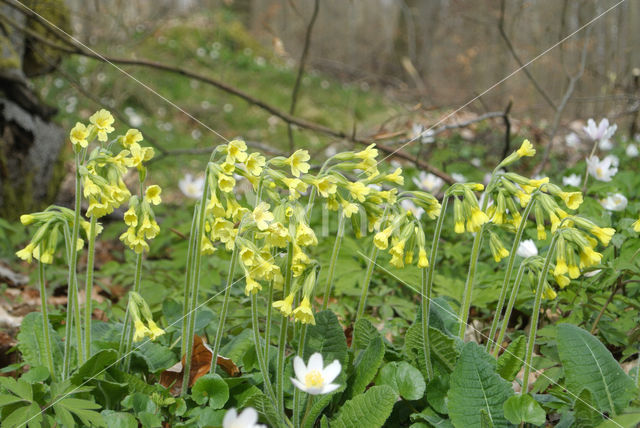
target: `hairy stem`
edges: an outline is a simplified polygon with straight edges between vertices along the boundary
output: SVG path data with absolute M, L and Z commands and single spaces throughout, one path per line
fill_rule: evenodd
M 378 248 L 373 244 L 368 259 L 368 263 L 362 288 L 355 320 L 357 322 L 364 314 L 368 292 L 377 258 L 378 252 Z M 352 345 L 355 350 L 355 340 Z
M 527 343 L 526 357 L 525 358 L 523 379 L 522 388 L 522 393 L 525 394 L 528 392 L 529 375 L 530 374 L 533 351 L 535 343 L 542 299 L 542 295 L 546 279 L 554 252 L 558 236 L 558 233 L 555 233 L 552 238 L 546 258 L 538 280 L 531 321 L 531 325 Z
M 187 255 L 187 262 L 185 278 L 185 283 L 183 301 L 183 312 L 189 304 L 191 291 L 193 280 L 193 260 L 195 256 L 195 248 L 198 213 L 198 206 L 197 203 L 194 207 L 194 211 L 190 231 Z M 182 318 L 182 330 L 183 336 L 188 328 L 189 316 Z M 182 339 L 181 346 L 181 356 L 185 354 L 186 350 L 186 341 Z
M 70 241 L 71 245 L 70 249 L 71 255 L 69 266 L 69 287 L 73 287 L 73 306 L 75 322 L 76 347 L 77 353 L 77 364 L 80 365 L 85 361 L 82 342 L 82 331 L 80 311 L 78 296 L 77 271 L 77 262 L 78 256 L 76 247 L 79 234 L 82 192 L 79 168 L 80 166 L 80 153 L 76 153 L 75 160 L 76 173 L 74 219 Z M 65 339 L 70 341 L 70 336 Z
M 258 360 L 258 364 L 262 375 L 265 388 L 265 391 L 270 399 L 274 402 L 276 398 L 270 378 L 267 364 L 269 363 L 265 361 L 264 356 L 261 350 L 260 343 L 261 338 L 259 328 L 257 294 L 251 293 L 251 303 L 252 325 L 256 354 Z M 278 387 L 280 392 L 280 384 L 279 382 Z
M 328 306 L 329 300 L 335 272 L 335 268 L 338 257 L 341 244 L 344 235 L 345 217 L 342 213 L 339 212 L 339 218 L 338 227 L 329 265 L 325 287 L 324 295 L 323 299 L 322 310 L 326 310 Z
M 284 416 L 284 369 L 288 321 L 288 317 L 281 317 L 280 333 L 278 345 L 278 349 L 276 395 L 278 412 Z M 285 267 L 285 278 L 283 288 L 283 295 L 285 298 L 289 294 L 291 289 L 293 252 L 293 243 L 288 243 L 287 260 Z
M 41 309 L 43 320 L 43 329 L 45 341 L 45 353 L 50 374 L 52 379 L 55 379 L 54 365 L 53 360 L 52 347 L 49 328 L 49 322 L 47 305 L 44 262 L 38 261 L 38 276 L 40 288 L 41 305 Z M 42 246 L 39 254 L 43 254 Z
M 482 239 L 482 234 L 484 230 L 484 226 L 481 226 L 480 230 L 475 235 L 472 247 L 469 269 L 463 293 L 463 299 L 460 308 L 460 323 L 458 335 L 460 339 L 464 339 L 464 336 L 468 320 L 471 303 L 473 287 L 479 254 L 480 252 L 480 246 Z
M 502 324 L 497 339 L 494 343 L 492 352 L 495 357 L 497 357 L 502 343 L 504 339 L 513 308 L 515 304 L 526 266 L 523 261 L 520 266 L 515 278 L 510 297 L 502 322 Z
M 95 216 L 91 216 L 90 221 L 90 227 L 88 241 L 87 272 L 86 270 L 85 300 L 86 299 L 85 305 L 84 322 L 85 322 L 84 331 L 85 358 L 88 359 L 91 357 L 91 329 L 92 307 L 92 297 L 91 299 L 93 283 L 95 251 L 96 229 L 97 219 Z
M 73 327 L 73 308 L 75 299 L 74 294 L 74 288 L 71 282 L 71 274 L 70 270 L 68 275 L 67 300 L 67 311 L 66 315 L 64 352 L 62 374 L 62 380 L 66 379 L 70 371 L 71 363 L 71 338 Z M 63 227 L 63 231 L 65 242 L 67 262 L 70 265 L 74 247 L 71 243 L 71 233 L 69 230 L 68 224 L 65 223 Z
M 126 336 L 125 337 L 124 362 L 123 367 L 126 372 L 129 368 L 131 359 L 131 355 L 133 344 L 133 326 L 129 324 L 131 324 L 131 320 L 126 320 L 128 315 L 130 319 L 130 314 L 127 308 L 127 312 L 125 314 L 125 322 L 128 327 L 125 331 Z M 136 261 L 136 269 L 134 278 L 133 291 L 137 293 L 140 293 L 143 254 L 137 254 Z
M 521 220 L 517 229 L 508 261 L 507 267 L 504 278 L 494 316 L 486 345 L 487 352 L 491 349 L 492 345 L 503 309 L 508 289 L 515 264 L 516 254 L 522 238 L 523 233 L 527 223 L 530 212 L 535 202 L 535 197 L 531 197 L 524 210 Z

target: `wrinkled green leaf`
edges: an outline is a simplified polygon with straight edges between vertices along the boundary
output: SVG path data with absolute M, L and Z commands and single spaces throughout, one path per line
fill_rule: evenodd
M 150 341 L 146 341 L 142 345 L 137 347 L 134 354 L 142 358 L 145 362 L 150 372 L 155 373 L 166 369 L 172 366 L 177 362 L 177 358 L 173 352 L 168 348 L 162 345 Z
M 363 349 L 369 346 L 369 343 L 376 337 L 380 336 L 380 334 L 376 328 L 371 324 L 371 322 L 361 317 L 354 325 L 353 336 L 353 341 L 355 345 L 358 349 Z
M 348 350 L 345 336 L 342 328 L 335 314 L 329 310 L 319 312 L 315 316 L 316 324 L 308 327 L 307 334 L 307 342 L 305 347 L 304 358 L 306 362 L 313 352 L 321 352 L 325 362 L 330 362 L 336 359 L 341 363 L 344 368 L 348 359 Z
M 77 385 L 82 384 L 85 379 L 95 377 L 107 367 L 113 365 L 118 358 L 118 351 L 112 350 L 104 350 L 100 351 L 95 354 L 81 366 L 71 378 L 71 382 Z
M 348 397 L 354 396 L 363 392 L 368 384 L 373 380 L 383 360 L 385 348 L 382 338 L 378 335 L 372 339 L 364 351 L 360 354 L 359 359 L 356 363 L 355 370 L 352 381 L 349 385 L 350 389 Z
M 450 378 L 450 388 L 448 396 L 448 407 L 450 417 L 454 425 L 462 427 L 481 426 L 482 422 L 481 415 L 482 410 L 486 411 L 489 418 L 495 427 L 507 427 L 511 425 L 504 416 L 503 404 L 513 393 L 510 383 L 501 378 L 496 371 L 496 361 L 474 342 L 465 343 L 462 353 Z
M 569 324 L 563 323 L 558 326 L 558 348 L 560 359 L 563 364 L 568 386 L 571 391 L 580 391 L 584 388 L 589 389 L 598 408 L 603 411 L 617 413 L 624 409 L 637 392 L 634 382 L 623 370 L 611 354 L 598 339 L 582 328 Z
M 376 385 L 388 385 L 400 396 L 407 400 L 417 400 L 423 397 L 426 386 L 424 379 L 420 371 L 406 362 L 392 362 L 385 365 L 380 371 L 376 379 Z
M 330 423 L 331 428 L 344 428 L 363 427 L 372 428 L 381 427 L 390 415 L 397 397 L 396 392 L 389 386 L 383 385 L 372 387 L 363 394 L 359 395 L 344 403 L 337 415 Z
M 497 361 L 497 372 L 506 380 L 513 381 L 522 367 L 524 363 L 526 348 L 526 340 L 525 336 L 519 336 L 517 339 L 510 343 L 506 350 L 501 354 Z
M 22 354 L 24 361 L 31 366 L 48 366 L 45 349 L 45 338 L 43 328 L 43 320 L 41 312 L 31 312 L 23 318 L 17 338 L 18 342 L 18 348 Z M 63 352 L 61 339 L 55 330 L 49 325 L 49 333 L 52 347 L 52 351 L 55 371 L 59 372 L 63 359 Z
M 539 426 L 545 423 L 546 417 L 545 411 L 542 408 L 530 394 L 519 394 L 511 397 L 504 403 L 503 408 L 505 417 L 514 424 L 529 423 Z
M 599 425 L 604 419 L 602 415 L 597 408 L 590 390 L 584 388 L 575 400 L 574 409 L 575 424 L 580 427 L 587 428 L 593 428 Z
M 138 422 L 134 416 L 130 413 L 118 412 L 111 410 L 103 410 L 101 413 L 106 423 L 106 428 L 138 428 Z

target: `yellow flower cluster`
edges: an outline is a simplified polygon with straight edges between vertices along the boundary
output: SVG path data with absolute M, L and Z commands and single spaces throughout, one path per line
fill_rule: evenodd
M 136 342 L 143 340 L 145 336 L 150 338 L 150 340 L 154 340 L 166 332 L 157 326 L 152 317 L 152 315 L 148 305 L 141 295 L 132 291 L 129 298 L 128 308 L 134 323 L 134 330 L 133 341 Z
M 141 201 L 138 196 L 132 196 L 129 200 L 129 208 L 124 214 L 124 221 L 128 228 L 119 238 L 127 246 L 139 254 L 150 249 L 147 241 L 156 237 L 160 230 L 159 226 L 155 219 L 152 205 L 159 205 L 161 202 L 161 188 L 156 185 L 147 186 Z

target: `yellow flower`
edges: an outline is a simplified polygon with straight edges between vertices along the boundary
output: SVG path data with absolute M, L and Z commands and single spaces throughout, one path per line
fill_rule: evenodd
M 34 250 L 35 246 L 33 244 L 29 243 L 26 247 L 21 250 L 19 250 L 16 254 L 19 258 L 28 262 L 28 264 L 32 262 Z
M 94 216 L 98 218 L 110 213 L 113 211 L 113 208 L 108 205 L 109 204 L 99 202 L 93 198 L 89 198 L 89 206 L 87 210 L 87 217 L 91 217 Z
M 245 266 L 252 266 L 254 263 L 255 252 L 250 248 L 248 247 L 242 247 L 240 251 L 240 258 L 242 262 Z
M 555 280 L 559 287 L 563 288 L 570 284 L 570 282 L 571 282 L 569 278 L 563 275 L 554 275 Z
M 542 297 L 545 299 L 549 300 L 553 300 L 557 297 L 557 293 L 549 285 L 545 284 Z
M 229 161 L 231 160 L 228 156 L 224 163 L 223 162 L 220 166 L 222 170 L 225 174 L 230 175 L 235 171 L 235 165 L 233 161 Z
M 381 231 L 378 232 L 374 237 L 374 244 L 378 249 L 383 250 L 387 249 L 388 245 L 388 241 L 391 234 L 393 230 L 393 226 L 390 226 L 385 229 Z
M 540 240 L 545 240 L 547 237 L 546 231 L 544 227 L 544 225 L 540 224 L 536 226 L 537 230 L 537 239 Z
M 402 174 L 402 168 L 397 168 L 394 172 L 385 176 L 386 180 L 394 183 L 400 185 L 404 185 L 404 177 L 400 174 Z
M 582 204 L 583 200 L 583 196 L 581 192 L 560 192 L 559 195 L 564 202 L 567 207 L 574 210 L 578 208 Z
M 525 157 L 529 156 L 530 157 L 535 155 L 536 151 L 528 139 L 525 139 L 522 144 L 520 148 L 517 151 L 518 156 L 521 157 Z
M 525 207 L 529 202 L 531 198 L 531 194 L 525 192 L 519 191 L 515 194 L 518 199 L 520 203 L 521 207 Z
M 289 199 L 293 200 L 297 199 L 301 193 L 304 193 L 307 189 L 308 185 L 297 178 L 285 178 L 287 177 L 281 179 L 288 188 L 290 195 Z
M 136 168 L 140 167 L 145 159 L 145 155 L 146 151 L 137 143 L 134 143 L 130 145 L 129 149 L 131 157 L 127 161 L 127 166 L 132 167 L 136 167 Z
M 317 245 L 318 243 L 316 236 L 313 230 L 307 224 L 300 222 L 296 229 L 296 243 L 301 246 Z
M 129 226 L 136 227 L 138 223 L 138 218 L 136 213 L 134 207 L 130 207 L 124 214 L 124 221 L 127 226 Z
M 303 324 L 310 324 L 315 325 L 315 320 L 309 299 L 306 295 L 302 301 L 300 305 L 293 311 L 293 315 L 295 319 Z
M 222 192 L 228 193 L 232 192 L 236 183 L 234 177 L 222 173 L 218 173 L 218 186 Z
M 34 216 L 31 214 L 24 214 L 20 216 L 20 220 L 21 224 L 26 225 L 32 224 L 35 220 L 35 216 Z
M 137 143 L 143 140 L 143 136 L 142 134 L 139 130 L 135 129 L 129 129 L 125 135 L 122 139 L 122 145 L 127 148 L 132 145 L 132 144 Z
M 151 340 L 154 340 L 165 333 L 165 331 L 157 326 L 153 320 L 149 320 L 148 323 L 149 329 L 148 327 L 149 332 L 149 336 Z
M 612 236 L 616 233 L 615 229 L 611 228 L 601 228 L 596 226 L 589 231 L 599 239 L 604 246 L 608 246 Z M 636 222 L 640 224 L 640 220 Z M 640 226 L 639 229 L 640 231 Z
M 335 194 L 337 190 L 337 186 L 335 182 L 335 178 L 332 176 L 325 176 L 318 179 L 314 179 L 312 182 L 316 187 L 321 196 L 327 198 L 330 194 Z
M 157 185 L 152 185 L 148 187 L 147 188 L 145 192 L 145 197 L 151 204 L 155 205 L 159 205 L 161 202 L 161 196 L 162 189 Z
M 579 277 L 580 276 L 580 272 L 579 267 L 572 262 L 572 263 L 568 265 L 568 272 L 569 276 L 571 279 L 575 279 Z
M 268 229 L 266 237 L 266 241 L 268 245 L 279 247 L 281 248 L 287 246 L 289 239 L 289 235 L 288 231 L 280 222 L 276 222 L 271 224 Z
M 262 289 L 262 287 L 260 283 L 256 281 L 255 281 L 247 272 L 246 277 L 245 295 L 255 294 Z
M 422 247 L 420 247 L 419 250 L 418 262 L 417 266 L 420 268 L 425 268 L 429 266 L 428 258 L 427 257 L 426 250 Z
M 285 164 L 289 165 L 293 176 L 298 177 L 303 173 L 307 173 L 310 169 L 310 165 L 306 162 L 311 158 L 307 150 L 300 149 L 295 152 L 288 158 L 285 160 Z
M 86 148 L 88 145 L 87 137 L 89 136 L 89 130 L 83 123 L 77 122 L 70 132 L 70 140 L 73 145 L 79 145 L 83 148 Z
M 104 109 L 102 109 L 92 115 L 89 120 L 95 127 L 97 131 L 98 136 L 98 140 L 103 142 L 107 141 L 107 134 L 113 131 L 115 129 L 111 126 L 114 122 L 114 119 L 110 112 Z
M 151 332 L 144 324 L 140 319 L 136 319 L 134 323 L 135 332 L 134 333 L 133 342 L 137 342 L 141 340 L 147 335 L 151 336 Z
M 555 276 L 559 276 L 563 275 L 568 272 L 568 267 L 564 258 L 562 257 L 558 257 L 556 261 L 556 265 L 553 273 Z
M 535 180 L 533 179 L 529 180 L 529 185 L 535 188 L 536 189 L 545 184 L 549 182 L 549 178 L 547 177 L 543 177 L 545 178 Z M 532 192 L 527 192 L 530 193 Z
M 206 255 L 211 255 L 215 253 L 216 249 L 213 245 L 213 244 L 207 237 L 203 235 L 202 237 L 201 246 L 201 254 Z
M 595 251 L 589 247 L 583 247 L 580 256 L 581 261 L 585 266 L 589 266 L 599 264 L 603 255 Z
M 640 217 L 639 219 L 635 221 L 632 225 L 635 232 L 640 232 Z
M 371 192 L 371 188 L 368 187 L 359 181 L 354 182 L 349 182 L 346 186 L 352 198 L 361 202 L 365 201 L 367 195 Z
M 274 220 L 274 215 L 269 211 L 270 205 L 265 202 L 260 202 L 253 211 L 252 215 L 257 227 L 261 232 L 268 229 L 269 225 L 268 223 Z
M 349 218 L 354 214 L 358 212 L 358 206 L 345 200 L 345 201 L 342 202 L 342 206 L 343 210 L 342 212 L 344 217 Z
M 272 305 L 275 309 L 279 310 L 283 316 L 287 317 L 291 315 L 292 311 L 292 306 L 294 298 L 294 294 L 289 294 L 285 299 L 273 302 Z
M 227 146 L 227 156 L 233 161 L 243 162 L 247 159 L 247 155 L 246 150 L 247 150 L 247 146 L 245 142 L 241 140 L 232 140 Z
M 471 216 L 467 222 L 467 230 L 470 232 L 477 232 L 483 224 L 488 223 L 489 219 L 487 215 L 477 207 L 473 207 L 471 210 Z
M 354 154 L 355 157 L 362 160 L 375 160 L 375 159 L 378 155 L 378 151 L 375 147 L 375 143 L 370 145 L 365 149 Z
M 265 157 L 256 152 L 254 152 L 247 157 L 245 164 L 247 171 L 251 174 L 255 176 L 259 176 L 261 174 L 266 161 Z

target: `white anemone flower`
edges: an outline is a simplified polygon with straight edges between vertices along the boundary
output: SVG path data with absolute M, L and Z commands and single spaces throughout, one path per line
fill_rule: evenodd
M 605 150 L 610 150 L 614 147 L 610 140 L 613 135 L 617 129 L 616 123 L 609 127 L 609 122 L 606 118 L 601 120 L 597 126 L 593 119 L 589 119 L 586 127 L 583 128 L 586 134 L 594 141 L 599 142 L 600 149 Z
M 533 240 L 528 239 L 521 242 L 516 252 L 517 255 L 524 258 L 530 257 L 538 255 L 538 250 Z
M 196 199 L 201 198 L 204 190 L 204 177 L 194 178 L 191 174 L 187 173 L 183 179 L 179 180 L 178 185 L 183 194 L 188 197 Z
M 416 219 L 420 220 L 422 215 L 424 214 L 425 210 L 421 207 L 416 206 L 411 200 L 407 199 L 403 199 L 400 204 L 402 208 L 411 213 Z
M 321 354 L 316 352 L 309 359 L 308 365 L 305 365 L 303 359 L 297 355 L 293 362 L 296 378 L 291 378 L 292 383 L 299 389 L 312 395 L 325 394 L 332 392 L 340 387 L 340 385 L 332 383 L 338 376 L 341 371 L 341 365 L 339 361 L 335 360 L 325 368 L 323 365 L 323 358 Z
M 451 176 L 455 182 L 462 183 L 466 182 L 466 178 L 463 174 L 454 172 L 454 173 L 451 174 Z
M 596 156 L 592 156 L 586 159 L 589 174 L 595 178 L 600 181 L 606 182 L 610 182 L 617 172 L 618 171 L 616 159 L 612 156 L 608 156 L 601 160 Z
M 566 135 L 565 139 L 567 146 L 573 148 L 577 148 L 580 144 L 580 137 L 575 133 L 573 132 L 567 135 Z
M 582 177 L 581 175 L 573 174 L 571 174 L 571 175 L 563 177 L 562 180 L 563 185 L 567 186 L 571 186 L 578 187 L 581 185 Z
M 626 148 L 626 154 L 628 157 L 633 158 L 637 157 L 640 153 L 640 152 L 636 144 L 629 144 Z
M 600 203 L 606 210 L 611 211 L 623 211 L 627 207 L 628 201 L 624 195 L 620 193 L 613 194 L 608 194 L 608 196 L 600 201 Z
M 224 428 L 266 428 L 266 426 L 261 424 L 257 424 L 258 420 L 258 413 L 253 407 L 246 407 L 239 415 L 234 407 L 230 409 L 224 415 L 222 426 Z
M 421 171 L 418 177 L 414 177 L 413 181 L 417 187 L 424 191 L 431 193 L 435 193 L 439 191 L 445 183 L 443 179 L 431 173 L 427 173 L 423 171 Z

